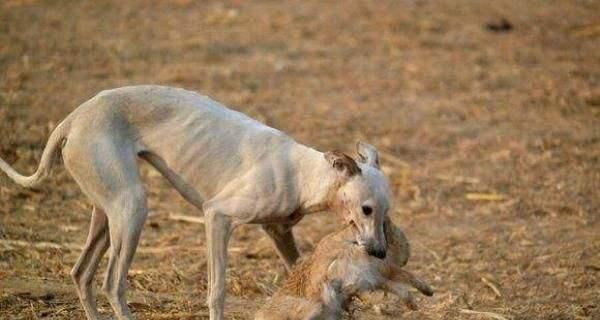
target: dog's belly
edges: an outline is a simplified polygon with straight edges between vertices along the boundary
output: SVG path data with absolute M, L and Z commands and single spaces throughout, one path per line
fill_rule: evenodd
M 116 89 L 102 92 L 98 96 L 120 112 L 128 123 L 132 132 L 132 137 L 140 147 L 140 151 L 150 152 L 161 158 L 170 170 L 205 199 L 213 198 L 233 181 L 253 172 L 264 171 L 257 174 L 264 179 L 277 180 L 272 183 L 288 179 L 289 157 L 290 150 L 296 145 L 295 141 L 281 131 L 267 126 L 239 112 L 229 109 L 208 97 L 181 89 L 156 86 L 137 86 Z M 269 184 L 258 185 L 262 181 L 258 180 L 255 188 L 268 188 Z M 261 190 L 262 193 L 269 194 L 277 191 Z

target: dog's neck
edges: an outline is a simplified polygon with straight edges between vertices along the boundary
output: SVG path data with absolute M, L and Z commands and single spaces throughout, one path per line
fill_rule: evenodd
M 299 197 L 300 211 L 305 214 L 323 211 L 331 209 L 331 205 L 332 197 L 339 187 L 339 180 L 337 172 L 325 158 L 323 153 L 311 148 L 301 145 L 300 144 L 292 157 L 297 171 L 297 180 L 299 191 Z

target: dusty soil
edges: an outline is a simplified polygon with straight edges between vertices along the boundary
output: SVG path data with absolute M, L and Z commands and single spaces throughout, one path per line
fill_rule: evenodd
M 76 106 L 103 89 L 142 83 L 166 84 L 201 91 L 286 132 L 302 142 L 323 150 L 338 148 L 351 152 L 358 137 L 377 145 L 384 154 L 382 162 L 393 183 L 395 195 L 393 219 L 405 229 L 415 253 L 407 267 L 429 281 L 437 292 L 433 298 L 419 298 L 420 311 L 409 311 L 394 298 L 375 295 L 357 303 L 352 315 L 357 319 L 600 319 L 600 1 L 381 1 L 375 2 L 247 1 L 66 1 L 4 0 L 0 5 L 0 154 L 22 172 L 33 172 L 50 130 Z M 61 165 L 40 190 L 24 190 L 0 178 L 0 319 L 80 319 L 84 318 L 68 275 L 85 237 L 91 207 Z M 202 215 L 183 201 L 152 168 L 142 165 L 152 208 L 130 276 L 131 304 L 138 319 L 207 319 L 204 225 L 170 220 L 169 214 Z M 248 319 L 286 275 L 270 244 L 256 226 L 246 226 L 235 232 L 228 275 L 227 315 L 232 319 Z M 339 226 L 330 212 L 307 217 L 296 229 L 302 251 L 308 253 L 319 239 Z M 103 314 L 110 315 L 104 296 L 99 297 Z M 501 25 L 504 17 L 513 28 Z

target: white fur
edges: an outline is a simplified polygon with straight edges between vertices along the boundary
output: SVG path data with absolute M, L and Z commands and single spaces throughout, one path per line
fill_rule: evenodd
M 131 319 L 132 315 L 125 301 L 126 277 L 147 213 L 145 190 L 140 180 L 136 158 L 141 157 L 149 162 L 166 177 L 187 200 L 205 213 L 207 227 L 208 267 L 209 288 L 208 301 L 211 319 L 222 319 L 225 293 L 225 269 L 227 262 L 227 244 L 234 227 L 246 223 L 261 223 L 289 269 L 299 255 L 290 229 L 303 215 L 328 208 L 332 189 L 343 186 L 335 195 L 350 204 L 337 210 L 360 228 L 357 237 L 378 248 L 385 248 L 381 227 L 389 196 L 389 185 L 381 172 L 368 164 L 374 164 L 375 149 L 369 149 L 361 169 L 366 174 L 349 178 L 334 169 L 322 153 L 298 143 L 285 134 L 226 107 L 208 97 L 180 89 L 156 86 L 135 86 L 104 91 L 80 106 L 65 119 L 51 135 L 36 174 L 29 177 L 22 176 L 0 158 L 0 169 L 19 184 L 29 187 L 37 185 L 48 173 L 61 148 L 65 166 L 94 205 L 89 235 L 82 254 L 71 272 L 88 319 L 99 319 L 92 284 L 98 262 L 110 244 L 110 258 L 103 288 L 118 319 Z M 367 201 L 378 208 L 372 218 L 360 217 L 360 206 Z

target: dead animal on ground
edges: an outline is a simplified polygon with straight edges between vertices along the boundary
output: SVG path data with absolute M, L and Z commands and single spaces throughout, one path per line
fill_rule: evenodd
M 0 168 L 13 180 L 24 187 L 35 187 L 48 175 L 55 159 L 62 155 L 64 165 L 93 205 L 89 235 L 81 255 L 71 272 L 82 305 L 88 319 L 100 319 L 93 288 L 95 272 L 102 257 L 109 248 L 110 255 L 103 289 L 118 320 L 132 319 L 133 315 L 125 299 L 127 273 L 138 245 L 143 225 L 148 214 L 146 192 L 140 177 L 137 159 L 143 158 L 165 176 L 178 192 L 204 214 L 207 234 L 208 302 L 211 320 L 224 319 L 225 283 L 228 241 L 235 228 L 243 224 L 261 224 L 288 269 L 299 256 L 291 228 L 306 214 L 327 210 L 335 211 L 344 221 L 357 225 L 352 238 L 371 255 L 384 259 L 386 252 L 383 223 L 390 201 L 389 181 L 380 170 L 377 150 L 371 145 L 359 143 L 357 149 L 360 159 L 358 163 L 344 153 L 333 151 L 323 153 L 299 143 L 284 133 L 228 108 L 206 96 L 182 89 L 158 86 L 134 86 L 103 91 L 80 106 L 65 118 L 51 134 L 43 153 L 37 170 L 32 176 L 23 176 L 0 158 Z
M 284 284 L 255 316 L 255 320 L 295 320 L 340 319 L 353 297 L 361 293 L 376 290 L 384 290 L 400 297 L 410 309 L 417 309 L 416 303 L 407 286 L 415 288 L 427 296 L 431 296 L 433 292 L 429 285 L 411 273 L 401 268 L 406 265 L 410 252 L 408 242 L 402 231 L 387 218 L 385 225 L 385 233 L 388 245 L 388 254 L 385 259 L 378 259 L 368 255 L 353 239 L 353 235 L 355 226 L 351 225 L 322 239 L 312 254 L 304 259 L 292 272 L 290 276 Z

